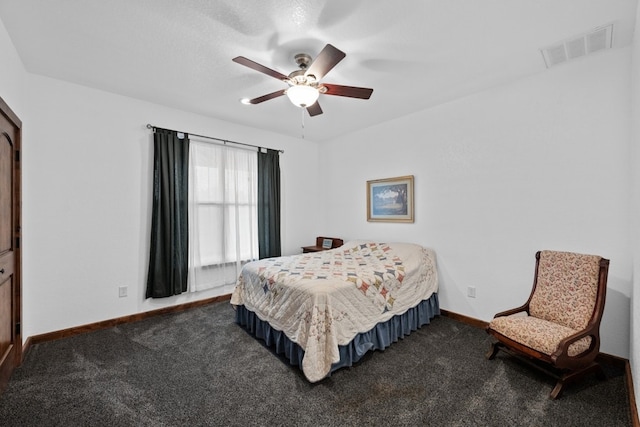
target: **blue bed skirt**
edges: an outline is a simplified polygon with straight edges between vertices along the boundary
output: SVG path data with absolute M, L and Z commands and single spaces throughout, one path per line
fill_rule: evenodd
M 358 361 L 370 350 L 383 350 L 395 342 L 426 324 L 429 324 L 431 319 L 440 313 L 438 297 L 435 292 L 429 299 L 423 301 L 403 314 L 396 315 L 387 321 L 379 324 L 367 332 L 356 335 L 352 341 L 345 345 L 339 346 L 340 360 L 332 365 L 330 373 L 343 367 L 351 366 Z M 288 338 L 284 333 L 273 328 L 266 322 L 261 320 L 251 311 L 242 306 L 236 306 L 236 322 L 254 336 L 265 341 L 266 345 L 271 348 L 277 353 L 286 357 L 291 365 L 301 366 L 304 355 L 304 350 Z

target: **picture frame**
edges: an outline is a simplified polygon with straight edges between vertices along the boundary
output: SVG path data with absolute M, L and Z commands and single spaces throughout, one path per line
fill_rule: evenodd
M 325 238 L 324 240 L 323 238 L 322 247 L 324 249 L 331 249 L 332 247 L 333 241 L 334 240 Z
M 397 222 L 414 223 L 414 175 L 398 177 L 373 180 L 367 181 L 367 222 Z

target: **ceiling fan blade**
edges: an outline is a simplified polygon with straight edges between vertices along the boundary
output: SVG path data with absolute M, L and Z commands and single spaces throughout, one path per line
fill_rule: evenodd
M 363 99 L 369 99 L 374 89 L 368 88 L 346 86 L 331 84 L 322 83 L 322 87 L 323 86 L 328 90 L 323 94 L 329 95 L 349 97 Z
M 307 111 L 311 117 L 324 113 L 323 112 L 317 100 L 314 104 L 306 108 Z
M 269 68 L 247 58 L 240 56 L 232 59 L 232 61 L 245 66 L 280 80 L 287 81 L 289 77 L 279 72 Z
M 305 75 L 314 75 L 317 81 L 321 79 L 347 55 L 330 44 L 327 44 L 305 71 Z
M 257 104 L 283 95 L 286 93 L 286 89 L 285 89 L 277 91 L 246 101 L 250 104 Z

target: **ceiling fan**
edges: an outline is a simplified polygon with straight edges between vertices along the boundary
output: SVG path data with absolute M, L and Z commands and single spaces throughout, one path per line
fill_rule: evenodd
M 242 101 L 249 104 L 257 104 L 286 94 L 290 101 L 295 105 L 301 108 L 306 108 L 310 116 L 315 116 L 323 113 L 317 100 L 320 94 L 349 97 L 363 99 L 369 99 L 374 89 L 324 83 L 320 83 L 321 79 L 344 58 L 346 54 L 328 43 L 313 61 L 310 55 L 303 53 L 295 55 L 295 61 L 300 69 L 291 72 L 288 76 L 241 56 L 232 59 L 235 62 L 280 80 L 288 84 L 289 88 L 280 90 L 253 99 Z

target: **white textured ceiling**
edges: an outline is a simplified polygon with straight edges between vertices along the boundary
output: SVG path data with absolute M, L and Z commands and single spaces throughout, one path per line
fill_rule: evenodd
M 630 45 L 638 0 L 328 0 L 322 1 L 294 0 L 0 0 L 0 16 L 27 71 L 200 114 L 300 138 L 302 113 L 283 96 L 257 105 L 243 105 L 238 101 L 244 97 L 252 98 L 286 88 L 284 83 L 231 61 L 233 57 L 244 56 L 287 75 L 297 68 L 292 57 L 301 51 L 315 57 L 328 42 L 348 54 L 322 82 L 375 88 L 370 100 L 321 95 L 320 101 L 324 114 L 304 120 L 306 139 L 321 141 L 546 70 L 540 49 L 606 24 L 614 23 L 613 48 Z

